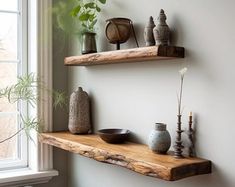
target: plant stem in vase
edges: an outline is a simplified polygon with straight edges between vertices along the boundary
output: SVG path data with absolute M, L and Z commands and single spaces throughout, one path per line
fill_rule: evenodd
M 179 158 L 183 158 L 182 151 L 183 153 L 182 149 L 185 147 L 182 145 L 181 135 L 183 131 L 181 129 L 181 122 L 182 106 L 181 108 L 182 101 L 183 85 L 184 80 L 184 76 L 187 70 L 187 68 L 184 68 L 179 71 L 181 77 L 180 82 L 180 90 L 178 98 L 177 96 L 178 102 L 178 116 L 177 114 L 178 119 L 177 124 L 177 128 L 176 132 L 177 132 L 175 144 L 174 149 L 175 147 L 174 156 L 174 157 Z

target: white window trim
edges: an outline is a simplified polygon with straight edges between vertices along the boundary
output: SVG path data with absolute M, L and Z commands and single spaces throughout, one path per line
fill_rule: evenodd
M 38 172 L 30 170 L 31 169 L 24 169 L 26 170 L 18 169 L 20 170 L 15 170 L 10 173 L 7 173 L 1 174 L 1 180 L 0 187 L 16 187 L 28 185 L 33 185 L 37 184 L 46 183 L 50 181 L 52 177 L 53 177 L 58 175 L 58 171 L 55 170 L 43 171 Z M 20 176 L 19 174 L 20 172 Z
M 27 51 L 22 49 L 27 49 L 27 26 L 26 28 L 27 20 L 27 0 L 19 0 L 18 3 L 18 11 L 2 10 L 1 8 L 0 13 L 4 13 L 13 16 L 15 16 L 17 20 L 17 36 L 18 34 L 17 41 L 17 60 L 6 61 L 2 61 L 0 62 L 9 63 L 13 63 L 18 64 L 17 71 L 17 75 L 21 75 L 27 73 Z M 24 142 L 27 142 L 27 138 L 25 134 L 21 133 L 17 138 L 18 140 L 16 143 L 16 147 L 17 156 L 15 157 L 2 160 L 0 160 L 0 171 L 8 170 L 13 169 L 27 167 L 28 163 L 28 145 Z M 24 102 L 19 102 L 17 107 L 17 111 L 13 112 L 1 112 L 0 115 L 7 115 L 11 116 L 15 115 L 17 119 L 18 131 L 20 127 L 21 129 L 20 124 L 19 116 L 23 111 L 23 115 L 26 116 L 27 114 L 26 108 L 28 108 L 22 103 Z
M 29 71 L 37 73 L 37 74 L 50 90 L 52 87 L 52 21 L 52 17 L 51 12 L 52 4 L 52 0 L 29 0 L 29 10 L 28 14 L 30 19 L 28 20 L 29 24 L 29 40 L 28 44 L 29 54 L 28 58 L 29 62 L 36 62 L 34 66 L 33 63 L 29 63 Z M 29 146 L 30 151 L 29 160 L 29 168 L 22 170 L 14 170 L 10 172 L 0 173 L 0 185 L 5 187 L 9 186 L 13 187 L 15 186 L 30 185 L 48 182 L 52 177 L 58 175 L 58 171 L 53 170 L 53 156 L 52 147 L 38 142 L 36 146 L 31 142 Z M 44 102 L 40 102 L 37 108 L 37 111 L 32 111 L 32 113 L 36 113 L 41 120 L 42 118 L 45 125 L 45 131 L 52 131 L 52 100 L 48 93 L 44 92 L 39 92 L 40 96 Z M 35 140 L 39 140 L 36 134 L 34 134 Z

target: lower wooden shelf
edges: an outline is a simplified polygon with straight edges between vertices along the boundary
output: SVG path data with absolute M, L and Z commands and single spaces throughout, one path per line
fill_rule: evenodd
M 161 155 L 153 153 L 146 145 L 133 143 L 128 142 L 124 144 L 110 144 L 106 143 L 99 138 L 98 135 L 74 135 L 68 132 L 54 132 L 52 133 L 42 133 L 40 137 L 40 142 L 47 144 L 75 153 L 94 159 L 98 161 L 116 165 L 124 167 L 147 176 L 155 177 L 169 181 L 173 181 L 192 176 L 203 174 L 207 174 L 211 173 L 211 161 L 199 158 L 191 158 L 177 159 L 170 155 Z

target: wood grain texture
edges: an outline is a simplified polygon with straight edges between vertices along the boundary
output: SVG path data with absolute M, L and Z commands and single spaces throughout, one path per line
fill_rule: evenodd
M 77 56 L 66 57 L 64 61 L 65 65 L 84 66 L 92 65 L 107 64 L 121 63 L 132 62 L 144 61 L 153 60 L 160 60 L 176 58 L 184 58 L 184 48 L 182 47 L 170 46 L 148 46 L 150 47 L 145 47 L 137 48 L 122 50 L 111 51 L 96 53 L 88 54 Z
M 110 144 L 106 143 L 100 139 L 97 135 L 74 135 L 68 132 L 56 132 L 52 133 L 42 133 L 40 137 L 40 141 L 47 144 L 75 153 L 94 159 L 98 161 L 116 165 L 124 167 L 144 175 L 158 178 L 170 181 L 173 181 L 192 176 L 196 175 L 205 174 L 211 173 L 211 161 L 203 159 L 197 158 L 191 158 L 177 159 L 170 155 L 161 155 L 153 153 L 146 145 L 138 144 L 129 142 L 124 144 Z

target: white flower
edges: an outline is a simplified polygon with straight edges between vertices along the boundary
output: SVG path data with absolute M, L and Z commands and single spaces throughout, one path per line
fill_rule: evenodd
M 185 66 L 184 68 L 179 71 L 179 72 L 181 75 L 182 76 L 187 72 L 187 68 Z
M 178 115 L 181 115 L 182 111 L 181 105 L 182 101 L 182 96 L 183 88 L 184 76 L 187 71 L 187 68 L 185 67 L 179 71 L 180 75 L 181 75 L 180 84 L 180 89 L 179 96 L 177 96 L 178 100 Z

